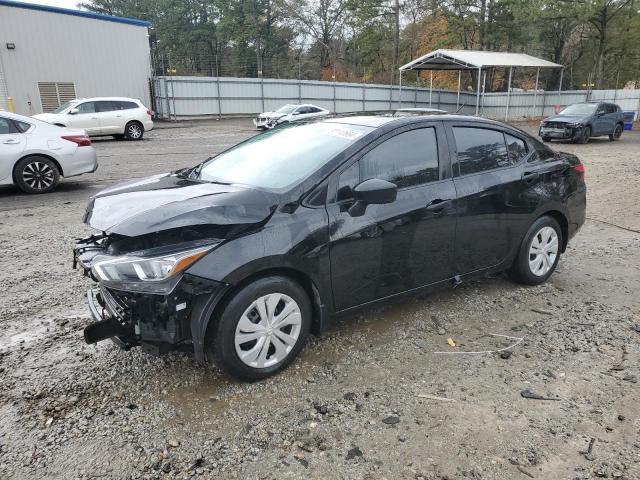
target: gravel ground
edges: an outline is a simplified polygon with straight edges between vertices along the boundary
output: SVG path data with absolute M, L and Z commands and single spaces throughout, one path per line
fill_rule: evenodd
M 578 154 L 586 165 L 589 190 L 588 220 L 563 257 L 555 274 L 544 286 L 525 288 L 499 276 L 467 283 L 458 288 L 346 317 L 327 333 L 310 341 L 298 360 L 279 376 L 257 384 L 239 384 L 214 368 L 196 365 L 187 353 L 154 358 L 136 349 L 124 353 L 108 341 L 92 347 L 83 343 L 82 328 L 90 321 L 82 294 L 88 282 L 70 268 L 73 239 L 88 232 L 80 221 L 88 196 L 116 181 L 188 166 L 253 134 L 249 119 L 191 124 L 186 128 L 156 129 L 141 142 L 95 141 L 101 165 L 96 174 L 65 180 L 54 194 L 28 197 L 11 188 L 0 189 L 0 291 L 0 479 L 74 478 L 162 478 L 285 479 L 292 478 L 397 479 L 543 479 L 640 478 L 640 397 L 638 386 L 640 346 L 640 132 L 627 132 L 616 144 L 599 138 L 586 145 L 561 144 L 553 147 Z M 524 338 L 509 354 L 471 354 L 463 352 L 498 349 Z M 543 396 L 545 400 L 522 397 L 524 391 Z M 457 342 L 455 349 L 446 345 L 449 336 Z

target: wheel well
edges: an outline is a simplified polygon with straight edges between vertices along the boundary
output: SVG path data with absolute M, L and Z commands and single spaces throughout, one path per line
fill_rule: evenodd
M 54 125 L 61 127 L 67 127 L 63 124 L 59 123 L 54 123 Z
M 207 327 L 206 338 L 210 338 L 210 335 L 214 334 L 216 324 L 220 314 L 234 295 L 248 284 L 258 279 L 270 276 L 280 276 L 285 277 L 297 283 L 304 289 L 308 296 L 312 309 L 312 319 L 311 332 L 315 334 L 319 333 L 321 329 L 321 302 L 319 292 L 311 279 L 305 274 L 295 269 L 279 267 L 260 271 L 250 275 L 229 289 L 217 304 L 213 311 Z
M 14 183 L 16 179 L 16 167 L 19 162 L 24 159 L 32 157 L 41 157 L 46 158 L 52 161 L 56 167 L 58 171 L 60 176 L 64 177 L 63 171 L 58 161 L 54 158 L 48 155 L 44 154 L 29 154 L 19 159 L 14 165 L 12 175 Z
M 143 128 L 144 128 L 143 124 L 140 121 L 136 120 L 131 120 L 126 123 L 125 128 L 125 130 L 127 126 L 133 123 L 135 123 L 139 125 Z
M 544 216 L 549 216 L 555 219 L 559 224 L 561 228 L 563 242 L 562 247 L 562 253 L 564 253 L 566 249 L 568 242 L 568 221 L 564 214 L 557 210 L 553 210 L 544 213 L 541 217 Z

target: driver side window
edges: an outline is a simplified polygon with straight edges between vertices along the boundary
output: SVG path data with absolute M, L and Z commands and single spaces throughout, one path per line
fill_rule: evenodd
M 85 102 L 77 106 L 80 114 L 93 113 L 95 113 L 95 102 Z

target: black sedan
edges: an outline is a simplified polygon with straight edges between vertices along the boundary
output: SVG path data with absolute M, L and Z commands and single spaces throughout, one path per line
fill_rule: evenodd
M 181 348 L 193 351 L 197 360 L 212 358 L 229 373 L 243 380 L 259 380 L 280 371 L 301 351 L 308 333 L 326 330 L 338 314 L 387 301 L 399 296 L 456 284 L 479 275 L 507 271 L 515 281 L 529 285 L 541 284 L 553 273 L 568 242 L 584 222 L 586 198 L 583 166 L 574 155 L 554 152 L 521 130 L 496 122 L 464 116 L 437 115 L 416 117 L 347 117 L 276 129 L 252 138 L 190 169 L 146 178 L 104 190 L 90 200 L 84 221 L 98 231 L 77 244 L 74 259 L 98 285 L 88 290 L 89 306 L 96 321 L 84 330 L 89 343 L 111 338 L 125 348 L 140 345 L 152 353 Z

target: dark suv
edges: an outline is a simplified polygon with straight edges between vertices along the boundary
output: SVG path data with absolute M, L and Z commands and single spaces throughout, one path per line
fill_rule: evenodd
M 619 106 L 611 103 L 578 103 L 570 105 L 555 115 L 544 119 L 540 125 L 539 134 L 543 141 L 548 142 L 554 139 L 571 140 L 578 143 L 587 143 L 591 137 L 604 136 L 608 134 L 610 141 L 618 140 L 621 136 L 624 128 L 623 112 Z
M 196 359 L 213 358 L 227 371 L 244 380 L 262 379 L 283 369 L 301 349 L 309 331 L 317 333 L 327 329 L 336 315 L 404 295 L 457 284 L 473 276 L 506 271 L 517 281 L 529 285 L 541 284 L 552 274 L 569 240 L 585 221 L 586 190 L 583 166 L 575 155 L 554 152 L 524 132 L 498 122 L 465 116 L 437 115 L 414 117 L 351 117 L 274 129 L 252 138 L 192 168 L 138 180 L 105 190 L 90 200 L 84 221 L 99 232 L 77 243 L 74 258 L 98 284 L 88 290 L 89 307 L 96 322 L 85 328 L 85 340 L 90 343 L 110 338 L 126 348 L 138 345 L 155 352 L 178 348 L 194 351 Z

